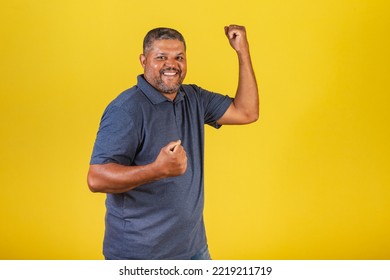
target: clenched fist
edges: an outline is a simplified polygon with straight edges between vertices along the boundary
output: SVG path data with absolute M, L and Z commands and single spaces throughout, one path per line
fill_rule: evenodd
M 181 144 L 181 140 L 177 140 L 179 141 L 171 142 L 160 150 L 160 152 L 154 163 L 159 171 L 163 177 L 173 177 L 178 176 L 184 174 L 187 168 L 187 158 L 185 150 Z
M 236 52 L 248 51 L 249 48 L 247 39 L 246 34 L 246 30 L 244 26 L 234 25 L 224 26 L 225 32 L 230 44 Z

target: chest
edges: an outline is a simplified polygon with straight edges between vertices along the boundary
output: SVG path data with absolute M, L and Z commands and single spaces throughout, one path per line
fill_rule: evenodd
M 180 139 L 187 153 L 187 157 L 196 158 L 203 150 L 204 126 L 204 114 L 200 107 L 185 100 L 178 102 L 164 102 L 156 105 L 152 105 L 142 110 L 142 117 L 139 125 L 140 129 L 139 131 L 140 141 L 136 159 L 138 164 L 144 164 L 153 161 L 157 156 L 162 148 L 172 141 L 176 141 Z

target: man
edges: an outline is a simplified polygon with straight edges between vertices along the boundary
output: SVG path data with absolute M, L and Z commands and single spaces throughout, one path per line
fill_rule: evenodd
M 256 81 L 251 62 L 245 27 L 235 25 L 225 26 L 225 33 L 239 60 L 239 80 L 235 99 L 207 91 L 195 85 L 182 85 L 186 72 L 186 46 L 183 36 L 174 29 L 164 28 L 153 29 L 146 35 L 140 60 L 145 74 L 138 76 L 138 85 L 123 92 L 106 108 L 101 121 L 92 156 L 88 177 L 88 184 L 91 191 L 107 193 L 106 206 L 106 227 L 103 250 L 106 259 L 210 259 L 205 232 L 203 217 L 204 195 L 203 186 L 204 124 L 209 124 L 217 128 L 225 124 L 247 124 L 257 120 L 259 113 L 259 101 Z

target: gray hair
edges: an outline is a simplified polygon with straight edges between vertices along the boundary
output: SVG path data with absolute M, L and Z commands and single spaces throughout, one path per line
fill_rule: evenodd
M 186 48 L 186 44 L 184 38 L 181 33 L 174 29 L 168 28 L 164 28 L 160 27 L 151 30 L 147 33 L 144 39 L 143 44 L 143 53 L 146 54 L 150 49 L 152 45 L 155 40 L 164 40 L 168 39 L 175 40 L 175 39 L 181 41 L 184 45 L 185 50 Z

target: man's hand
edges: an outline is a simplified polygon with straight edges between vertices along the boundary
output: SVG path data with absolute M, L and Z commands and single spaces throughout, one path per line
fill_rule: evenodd
M 164 177 L 172 177 L 182 175 L 184 174 L 187 168 L 187 158 L 186 153 L 182 145 L 180 140 L 172 142 L 167 145 L 161 149 L 159 154 L 154 163 L 158 171 L 161 172 Z
M 249 51 L 249 47 L 246 35 L 246 31 L 244 26 L 234 25 L 224 26 L 225 32 L 230 44 L 233 48 L 234 50 L 238 52 Z

